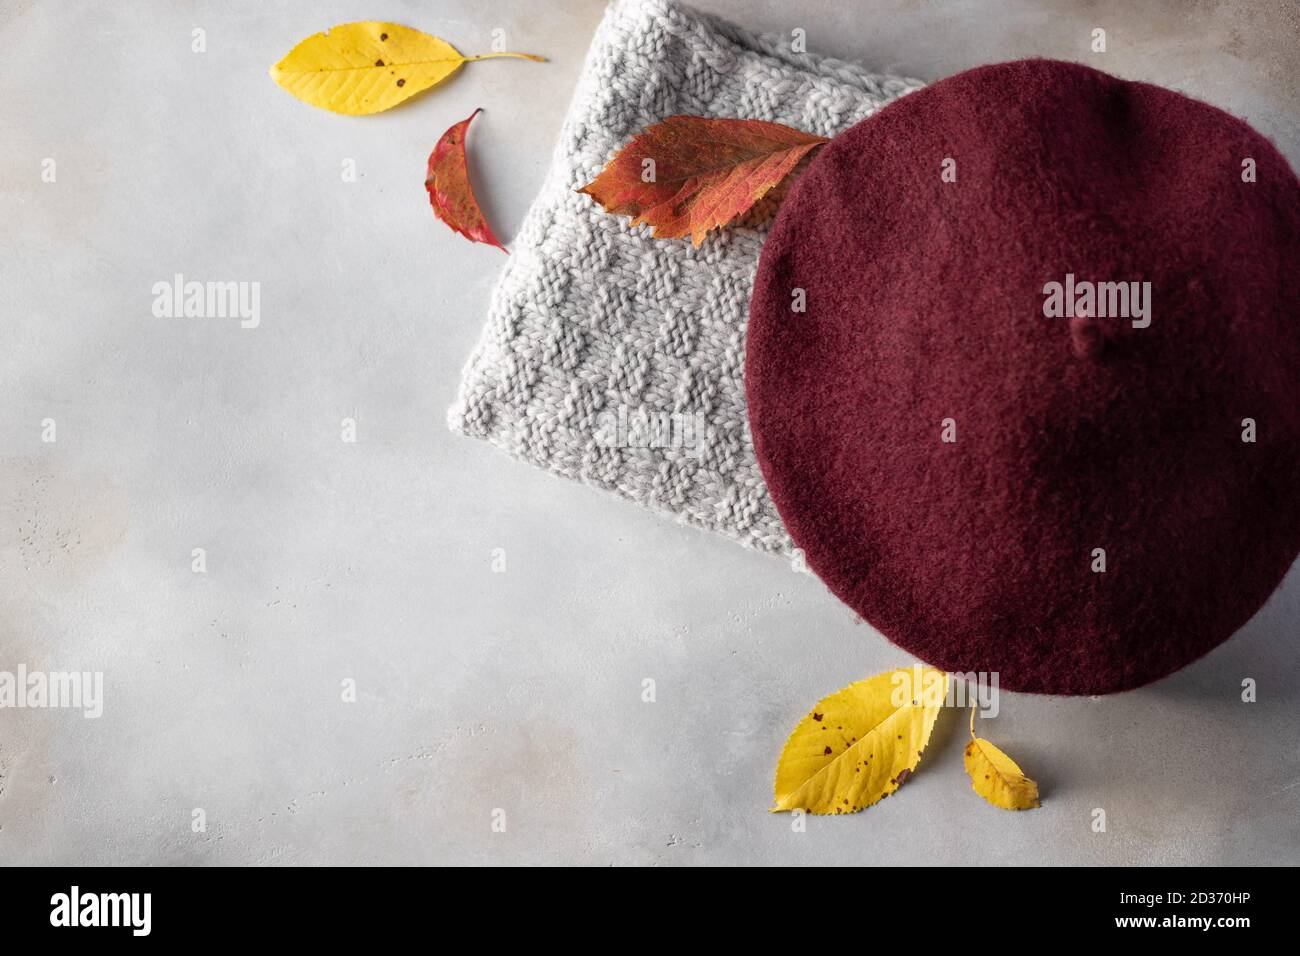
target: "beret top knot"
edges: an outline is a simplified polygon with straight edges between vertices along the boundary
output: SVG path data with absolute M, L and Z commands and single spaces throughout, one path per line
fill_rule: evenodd
M 755 450 L 774 502 L 807 564 L 837 596 L 893 642 L 932 665 L 953 672 L 996 672 L 1007 690 L 1097 695 L 1146 684 L 1190 663 L 1240 629 L 1269 597 L 1300 550 L 1300 182 L 1279 152 L 1245 122 L 1179 93 L 1064 62 L 1028 60 L 973 69 L 905 96 L 834 139 L 814 158 L 782 205 L 762 251 L 747 329 L 746 394 Z

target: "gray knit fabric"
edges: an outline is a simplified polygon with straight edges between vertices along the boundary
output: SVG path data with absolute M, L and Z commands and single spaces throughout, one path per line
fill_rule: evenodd
M 743 360 L 748 304 L 765 228 L 731 228 L 711 234 L 697 250 L 686 240 L 654 240 L 647 227 L 629 228 L 627 217 L 606 214 L 588 196 L 577 193 L 636 132 L 672 114 L 765 119 L 831 137 L 921 83 L 874 74 L 842 61 L 788 53 L 788 38 L 758 37 L 667 0 L 618 0 L 608 10 L 594 38 L 544 186 L 526 218 L 492 299 L 487 327 L 466 368 L 458 400 L 448 414 L 452 429 L 487 440 L 510 454 L 559 474 L 605 488 L 691 525 L 715 531 L 762 551 L 788 553 L 791 543 L 767 492 L 751 445 L 743 389 Z

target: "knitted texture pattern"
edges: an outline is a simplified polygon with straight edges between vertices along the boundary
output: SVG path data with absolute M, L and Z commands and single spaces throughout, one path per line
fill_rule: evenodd
M 787 554 L 793 547 L 761 477 L 747 423 L 743 381 L 745 334 L 750 295 L 766 225 L 713 232 L 697 250 L 688 240 L 652 240 L 649 227 L 629 228 L 628 218 L 609 214 L 576 190 L 590 182 L 618 150 L 643 128 L 674 114 L 763 119 L 831 137 L 920 85 L 918 81 L 878 75 L 842 61 L 788 52 L 788 38 L 758 37 L 667 0 L 618 0 L 608 9 L 594 39 L 542 190 L 527 214 L 493 297 L 485 330 L 465 369 L 458 400 L 449 413 L 450 426 L 560 475 L 602 487 L 690 525 L 718 532 L 758 550 Z

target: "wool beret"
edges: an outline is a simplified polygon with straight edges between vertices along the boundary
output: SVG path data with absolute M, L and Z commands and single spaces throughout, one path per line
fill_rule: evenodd
M 934 666 L 953 672 L 995 672 L 1006 689 L 1063 694 L 1103 694 L 1143 685 L 1186 665 L 1227 639 L 1259 609 L 1292 565 L 1300 545 L 1300 182 L 1279 152 L 1245 122 L 1177 92 L 1057 61 L 1029 60 L 973 69 L 906 96 L 832 140 L 808 165 L 781 206 L 762 253 L 751 302 L 745 372 L 748 413 L 757 457 L 776 507 L 808 565 L 835 594 L 890 640 Z

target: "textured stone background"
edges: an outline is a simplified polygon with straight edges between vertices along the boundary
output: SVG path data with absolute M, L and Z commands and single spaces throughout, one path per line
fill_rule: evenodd
M 987 732 L 1043 783 L 1045 807 L 1026 816 L 996 812 L 972 795 L 961 769 L 961 718 L 945 717 L 926 763 L 898 796 L 852 819 L 812 820 L 804 834 L 768 813 L 772 766 L 789 727 L 824 691 L 908 659 L 790 567 L 514 462 L 485 445 L 448 434 L 443 417 L 481 322 L 501 253 L 454 238 L 427 210 L 423 162 L 439 132 L 478 106 L 472 162 L 491 219 L 508 242 L 539 182 L 602 3 L 324 2 L 274 9 L 265 3 L 6 3 L 0 9 L 0 331 L 0 666 L 105 671 L 105 716 L 93 721 L 65 711 L 0 710 L 0 863 L 578 862 L 583 863 L 1275 863 L 1300 861 L 1300 576 L 1295 572 L 1243 633 L 1199 663 L 1152 688 L 1102 700 L 1008 696 Z M 1299 16 L 1295 2 L 861 2 L 702 0 L 699 5 L 763 31 L 805 27 L 811 48 L 931 80 L 973 65 L 1035 54 L 1074 59 L 1181 89 L 1246 117 L 1300 161 Z M 265 70 L 299 38 L 334 22 L 386 17 L 441 34 L 469 53 L 487 49 L 494 28 L 551 63 L 473 63 L 445 87 L 386 115 L 354 120 L 307 108 L 272 85 Z M 262 282 L 262 326 L 242 331 L 233 320 L 153 318 L 151 285 L 173 275 Z M 1087 51 L 1092 27 L 1107 29 L 1110 53 Z M 1242 677 L 1259 680 L 1259 703 L 1239 702 Z M 339 441 L 339 420 L 357 418 L 357 444 Z M 190 573 L 193 547 L 207 548 L 208 574 Z M 207 53 L 190 52 L 192 28 L 207 30 Z M 657 680 L 658 703 L 640 702 L 644 677 Z M 1108 812 L 1108 833 L 1090 832 L 1094 807 Z M 57 160 L 57 183 L 40 182 L 42 159 Z M 57 443 L 40 442 L 42 419 L 57 420 Z M 344 678 L 358 681 L 357 703 L 339 701 Z M 507 811 L 507 833 L 490 832 L 492 809 Z M 207 833 L 190 833 L 194 807 L 207 812 Z M 359 182 L 341 182 L 343 159 L 356 159 Z M 507 573 L 490 569 L 495 548 L 505 549 Z

